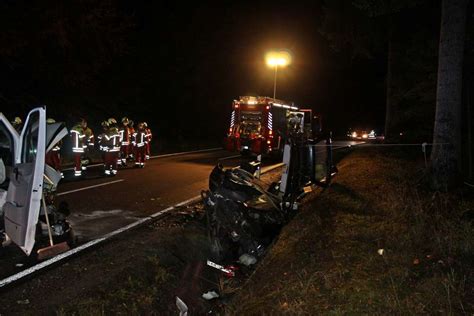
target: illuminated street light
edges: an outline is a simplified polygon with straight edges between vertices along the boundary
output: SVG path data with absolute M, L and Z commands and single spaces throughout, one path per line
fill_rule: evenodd
M 266 54 L 265 58 L 266 62 L 269 67 L 273 67 L 275 69 L 274 76 L 274 91 L 273 98 L 275 101 L 276 97 L 276 91 L 277 75 L 278 67 L 284 67 L 290 64 L 291 62 L 291 56 L 288 52 L 284 51 L 281 51 L 277 52 L 270 52 Z

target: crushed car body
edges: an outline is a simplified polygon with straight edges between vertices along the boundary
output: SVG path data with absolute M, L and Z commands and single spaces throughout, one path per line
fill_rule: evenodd
M 307 139 L 302 135 L 296 135 L 289 139 L 284 150 L 283 169 L 280 181 L 268 185 L 258 179 L 255 175 L 260 173 L 254 169 L 256 163 L 244 164 L 237 168 L 225 169 L 221 165 L 217 165 L 211 173 L 209 180 L 209 191 L 202 191 L 202 198 L 204 202 L 208 224 L 208 233 L 215 259 L 221 262 L 238 258 L 246 258 L 247 262 L 253 262 L 253 258 L 257 258 L 261 256 L 285 223 L 289 220 L 298 208 L 298 202 L 306 192 L 305 187 L 314 185 L 327 186 L 336 170 L 332 162 L 332 145 L 329 137 L 325 140 L 317 142 Z

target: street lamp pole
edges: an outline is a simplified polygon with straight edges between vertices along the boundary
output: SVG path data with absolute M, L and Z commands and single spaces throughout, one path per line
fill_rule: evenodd
M 278 66 L 276 63 L 275 67 L 274 80 L 274 90 L 273 99 L 276 100 L 276 92 L 277 78 L 277 74 Z

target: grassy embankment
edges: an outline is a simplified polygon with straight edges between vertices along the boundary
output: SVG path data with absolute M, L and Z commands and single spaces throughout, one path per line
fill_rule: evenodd
M 227 309 L 227 313 L 239 315 L 250 314 L 363 314 L 474 313 L 474 223 L 467 218 L 468 210 L 474 210 L 474 194 L 461 189 L 450 193 L 431 192 L 422 186 L 423 165 L 411 154 L 378 149 L 358 149 L 339 163 L 339 172 L 330 189 L 312 193 L 301 211 L 283 230 L 277 242 L 242 289 L 237 292 L 232 303 Z

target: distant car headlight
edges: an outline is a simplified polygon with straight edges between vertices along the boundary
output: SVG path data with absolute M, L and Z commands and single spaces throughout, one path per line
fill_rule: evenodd
M 358 133 L 354 132 L 350 135 L 354 138 L 357 138 L 357 134 Z
M 367 139 L 368 138 L 368 134 L 364 133 L 362 136 L 362 138 Z

